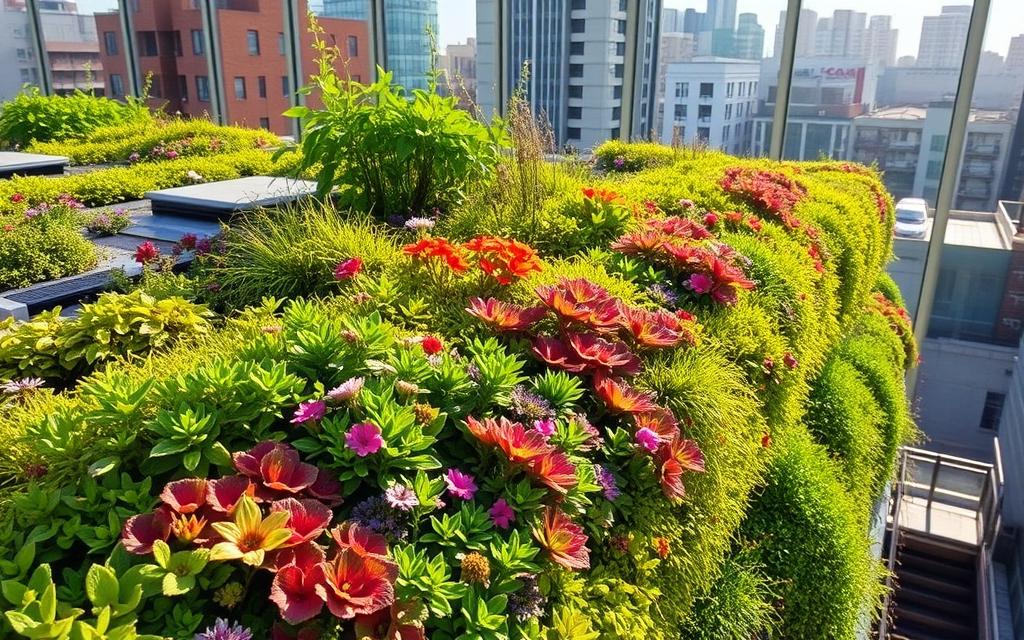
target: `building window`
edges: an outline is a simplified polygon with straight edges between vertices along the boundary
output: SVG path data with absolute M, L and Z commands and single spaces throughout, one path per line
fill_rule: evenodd
M 620 136 L 620 129 L 621 128 L 617 127 L 611 130 L 610 134 L 610 138 L 613 139 L 618 139 Z
M 104 34 L 104 39 L 105 51 L 107 55 L 118 55 L 118 45 L 116 32 L 111 31 L 106 31 Z
M 249 55 L 255 56 L 260 54 L 259 34 L 257 30 L 248 30 L 246 35 L 247 41 L 247 49 Z
M 987 392 L 979 426 L 981 430 L 993 431 L 997 431 L 999 424 L 1005 401 L 1005 394 L 994 392 Z
M 162 80 L 161 76 L 154 74 L 151 78 L 150 96 L 156 98 L 163 98 L 163 89 Z
M 581 138 L 581 132 L 580 128 L 576 127 L 567 127 L 567 139 L 578 140 Z
M 612 120 L 620 120 L 621 118 L 621 106 L 615 106 L 612 110 Z
M 729 137 L 730 131 L 730 125 L 724 125 L 722 131 L 722 143 L 725 144 Z
M 570 23 L 571 29 L 571 33 L 584 33 L 585 29 L 586 21 L 583 19 L 572 19 Z
M 191 32 L 192 48 L 194 56 L 200 56 L 204 55 L 204 50 L 203 31 L 194 29 Z
M 926 179 L 933 180 L 938 180 L 941 176 L 943 162 L 939 160 L 930 160 L 928 163 L 926 173 Z M 943 136 L 933 136 L 933 141 L 935 137 L 945 137 Z
M 627 0 L 620 0 L 619 3 L 619 11 L 625 12 L 627 9 Z
M 621 85 L 617 85 L 613 87 L 613 99 L 621 99 L 622 97 L 622 87 Z
M 175 57 L 181 57 L 183 54 L 182 48 L 181 35 L 180 31 L 172 31 L 171 39 Z
M 196 81 L 196 92 L 197 100 L 204 102 L 209 102 L 210 98 L 209 87 L 209 81 L 207 76 L 196 76 L 195 83 Z
M 746 83 L 740 82 L 738 87 L 738 96 L 740 97 L 744 97 L 745 93 Z
M 945 135 L 932 135 L 930 142 L 930 151 L 935 152 L 941 153 L 945 151 L 947 136 Z
M 701 82 L 699 90 L 699 98 L 714 98 L 714 83 L 707 83 Z
M 624 72 L 624 64 L 615 64 L 614 77 L 617 78 L 623 78 Z
M 586 0 L 572 0 L 571 7 L 572 10 L 586 10 Z
M 705 122 L 711 119 L 712 113 L 712 105 L 698 105 L 698 117 L 700 121 Z
M 734 93 L 734 85 L 735 83 L 730 82 L 726 84 L 726 97 L 728 98 L 732 98 Z
M 569 78 L 579 78 L 583 77 L 583 64 L 569 64 Z
M 269 118 L 265 117 L 261 117 L 259 120 L 259 124 L 260 128 L 264 129 L 269 130 L 270 126 L 270 123 Z
M 125 96 L 122 76 L 119 74 L 113 74 L 109 75 L 111 95 L 116 97 Z
M 178 87 L 178 91 L 179 99 L 183 102 L 188 102 L 188 85 L 187 76 L 179 75 L 177 77 Z
M 675 97 L 679 98 L 684 97 L 682 98 L 688 97 L 688 82 L 683 82 L 679 83 L 675 83 Z
M 707 143 L 710 138 L 710 127 L 698 127 L 697 132 L 697 138 L 698 142 Z
M 582 118 L 582 107 L 578 106 L 569 106 L 567 112 L 567 117 L 570 119 L 578 119 Z
M 617 23 L 617 32 L 620 34 L 625 34 L 626 32 L 626 21 L 624 20 L 618 20 Z
M 279 54 L 283 56 L 286 52 L 286 46 L 284 33 L 278 31 L 278 36 L 277 38 Z
M 157 39 L 155 31 L 139 31 L 137 35 L 139 55 L 145 57 L 153 57 L 158 55 Z
M 282 76 L 281 79 L 282 94 L 286 97 L 290 96 L 290 84 L 288 76 Z
M 584 42 L 570 42 L 570 55 L 582 55 L 585 53 L 584 48 Z
M 674 104 L 674 118 L 678 120 L 679 119 L 685 119 L 687 116 L 687 104 Z
M 625 42 L 616 42 L 616 56 L 625 56 Z
M 234 91 L 236 99 L 242 100 L 246 99 L 246 82 L 244 77 L 234 77 Z
M 583 98 L 583 87 L 580 85 L 569 85 L 568 90 L 568 98 Z
M 354 35 L 350 35 L 346 37 L 348 57 L 353 58 L 359 55 L 358 41 L 358 37 Z
M 266 76 L 258 76 L 258 94 L 260 98 L 266 98 L 267 96 Z

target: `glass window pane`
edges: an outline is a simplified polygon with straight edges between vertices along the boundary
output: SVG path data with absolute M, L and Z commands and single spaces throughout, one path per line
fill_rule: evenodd
M 124 96 L 129 84 L 125 73 L 120 24 L 116 12 L 118 0 L 98 0 L 80 5 L 75 2 L 38 2 L 47 64 L 55 93 L 65 94 L 80 90 L 117 98 Z M 19 27 L 14 29 L 14 55 L 3 60 L 15 59 L 17 68 L 25 66 L 32 51 L 31 41 L 28 35 L 26 17 L 24 38 Z M 5 0 L 3 16 L 25 15 L 23 2 Z M 0 77 L 11 76 L 5 61 Z M 36 81 L 37 76 L 34 69 L 29 72 L 30 80 Z M 19 82 L 24 74 L 19 70 Z
M 730 2 L 704 2 L 700 0 L 666 2 L 662 11 L 655 102 L 654 130 L 662 142 L 668 144 L 704 144 L 738 155 L 763 154 L 767 144 L 755 137 L 754 121 L 770 121 L 770 114 L 761 113 L 758 104 L 758 88 L 765 76 L 765 68 L 771 68 L 772 43 L 765 36 L 773 32 L 780 11 L 786 4 L 784 0 L 737 0 Z

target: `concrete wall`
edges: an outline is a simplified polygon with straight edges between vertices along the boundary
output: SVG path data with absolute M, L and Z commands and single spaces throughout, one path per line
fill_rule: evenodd
M 1011 385 L 1011 374 L 1017 362 L 1017 349 L 964 341 L 941 339 L 926 339 L 922 347 L 922 362 L 918 375 L 917 396 L 913 401 L 918 423 L 926 435 L 925 447 L 937 451 L 984 461 L 991 461 L 993 457 L 992 446 L 993 431 L 980 429 L 979 425 L 987 392 L 1008 393 Z
M 928 240 L 922 239 L 895 238 L 894 249 L 895 258 L 887 267 L 887 272 L 896 282 L 904 298 L 907 311 L 913 318 L 916 314 L 928 246 Z

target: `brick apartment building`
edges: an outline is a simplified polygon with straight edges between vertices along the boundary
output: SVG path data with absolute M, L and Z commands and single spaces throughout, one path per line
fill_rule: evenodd
M 279 134 L 292 133 L 291 120 L 280 115 L 290 106 L 290 96 L 296 89 L 289 81 L 286 63 L 282 0 L 218 0 L 219 45 L 222 59 L 227 122 L 267 128 Z M 201 12 L 194 0 L 147 0 L 134 3 L 135 44 L 142 75 L 152 74 L 151 107 L 165 105 L 166 110 L 201 117 L 209 112 L 211 91 Z M 341 51 L 338 67 L 339 73 L 359 82 L 369 80 L 368 24 L 364 21 L 332 18 L 318 18 L 326 34 Z M 113 12 L 95 14 L 102 64 L 107 77 L 108 96 L 124 96 L 129 87 L 119 15 Z M 312 34 L 302 30 L 303 73 L 307 76 L 316 69 Z

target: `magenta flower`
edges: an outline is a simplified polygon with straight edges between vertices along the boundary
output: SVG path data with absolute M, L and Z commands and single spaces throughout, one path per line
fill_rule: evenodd
M 364 383 L 364 378 L 360 377 L 353 377 L 326 393 L 325 399 L 333 404 L 339 404 L 353 399 L 362 390 Z
M 362 270 L 362 260 L 358 257 L 353 257 L 342 261 L 337 264 L 334 271 L 334 275 L 335 279 L 340 281 L 350 279 L 356 276 Z
M 556 429 L 554 420 L 549 418 L 535 420 L 533 424 L 533 429 L 547 439 L 554 435 Z
M 652 453 L 656 451 L 660 444 L 660 439 L 657 433 L 654 430 L 644 427 L 637 430 L 635 434 L 635 439 L 638 445 L 647 451 Z
M 409 487 L 398 484 L 394 484 L 385 491 L 385 498 L 391 507 L 403 511 L 408 512 L 420 504 L 417 496 Z
M 312 400 L 301 403 L 297 408 L 291 421 L 292 424 L 301 424 L 313 421 L 318 421 L 324 417 L 326 412 L 326 402 L 322 400 L 315 401 Z
M 515 512 L 503 498 L 499 498 L 489 510 L 489 513 L 492 521 L 499 529 L 507 529 L 515 519 Z
M 449 469 L 445 476 L 445 481 L 450 495 L 466 500 L 471 500 L 478 488 L 473 477 L 456 469 Z
M 360 423 L 352 426 L 345 437 L 346 446 L 351 449 L 360 457 L 365 457 L 375 453 L 381 449 L 384 445 L 384 441 L 381 436 L 381 431 L 379 427 L 370 423 Z
M 695 273 L 690 276 L 688 283 L 691 290 L 698 294 L 705 294 L 711 291 L 714 287 L 714 280 L 708 275 L 700 273 Z

